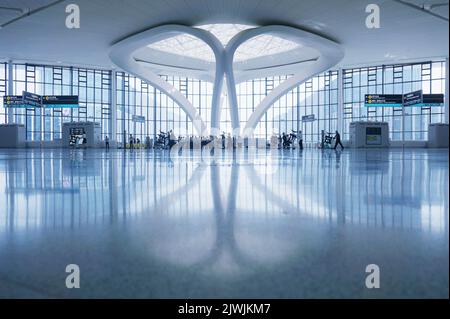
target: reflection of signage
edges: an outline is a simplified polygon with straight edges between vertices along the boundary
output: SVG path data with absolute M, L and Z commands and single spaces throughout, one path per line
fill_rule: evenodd
M 419 91 L 416 91 L 409 93 L 403 95 L 403 106 L 405 107 L 414 106 L 418 106 L 422 104 L 423 102 L 423 97 L 422 90 L 417 90 Z
M 384 106 L 393 107 L 402 107 L 403 97 L 401 94 L 366 94 L 365 97 L 365 106 L 368 107 L 386 107 Z
M 302 122 L 310 122 L 315 120 L 315 114 L 312 114 L 308 115 L 302 116 Z
M 68 107 L 72 108 L 80 106 L 79 105 L 78 96 L 74 95 L 63 95 L 61 96 L 43 96 L 42 99 L 42 103 L 44 107 L 49 108 L 64 108 Z
M 380 145 L 382 144 L 381 135 L 381 127 L 366 127 L 366 145 Z
M 26 104 L 32 107 L 41 107 L 42 105 L 42 98 L 40 95 L 24 91 L 23 92 L 22 96 L 24 104 Z
M 8 96 L 8 95 L 3 97 L 3 104 L 5 108 L 25 108 L 28 106 L 23 103 L 23 99 L 22 96 Z
M 134 122 L 143 123 L 145 122 L 145 118 L 144 116 L 134 115 L 133 114 L 132 119 Z

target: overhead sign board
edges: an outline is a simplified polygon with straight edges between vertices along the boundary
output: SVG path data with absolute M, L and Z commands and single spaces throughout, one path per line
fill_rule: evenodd
M 406 107 L 417 106 L 421 106 L 423 102 L 423 97 L 422 90 L 417 90 L 419 91 L 416 91 L 409 93 L 403 95 L 403 106 Z
M 42 105 L 47 108 L 74 108 L 79 107 L 79 101 L 78 96 L 74 95 L 62 95 L 58 96 L 54 95 L 47 95 L 42 97 Z
M 23 92 L 22 96 L 23 100 L 23 103 L 29 106 L 34 107 L 42 107 L 42 98 L 40 95 L 24 91 Z
M 431 106 L 429 107 L 436 106 L 442 106 L 444 103 L 444 94 L 424 94 L 423 97 L 423 106 Z
M 22 96 L 12 95 L 13 96 L 8 95 L 3 97 L 3 104 L 5 108 L 24 108 L 29 107 L 25 104 L 24 104 Z
M 365 106 L 368 107 L 401 107 L 403 102 L 403 95 L 399 94 L 366 94 L 365 97 Z
M 315 114 L 312 114 L 308 115 L 302 116 L 302 122 L 311 122 L 315 120 Z
M 143 123 L 145 122 L 145 118 L 144 116 L 134 115 L 133 114 L 132 119 L 134 122 Z

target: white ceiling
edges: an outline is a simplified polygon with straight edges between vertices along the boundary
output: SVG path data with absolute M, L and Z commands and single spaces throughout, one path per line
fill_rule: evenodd
M 107 56 L 111 45 L 121 39 L 150 27 L 168 23 L 177 23 L 194 26 L 219 23 L 230 23 L 252 25 L 285 24 L 310 30 L 342 44 L 346 52 L 345 58 L 341 61 L 340 66 L 382 63 L 391 63 L 400 61 L 425 59 L 448 56 L 448 22 L 405 5 L 393 0 L 378 0 L 381 10 L 381 29 L 367 29 L 365 25 L 365 6 L 373 1 L 350 0 L 141 0 L 77 0 L 81 13 L 81 29 L 66 29 L 65 24 L 65 6 L 73 1 L 65 1 L 21 19 L 0 29 L 0 58 L 38 62 L 71 64 L 111 68 L 112 64 Z M 33 0 L 0 0 L 0 7 L 7 6 L 32 10 L 55 1 Z M 0 25 L 17 15 L 18 12 L 0 9 Z M 448 6 L 433 8 L 433 12 L 448 16 Z M 417 4 L 447 2 L 444 0 L 410 0 Z

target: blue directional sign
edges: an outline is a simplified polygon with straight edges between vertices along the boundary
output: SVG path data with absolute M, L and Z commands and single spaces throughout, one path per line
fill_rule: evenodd
M 416 91 L 409 93 L 403 95 L 403 106 L 405 107 L 418 106 L 422 106 L 423 100 L 423 95 L 422 90 L 417 90 L 419 91 Z
M 25 91 L 23 91 L 22 97 L 24 104 L 28 105 L 30 107 L 42 107 L 42 98 L 40 95 L 32 93 Z
M 145 118 L 144 116 L 134 115 L 133 114 L 132 119 L 133 121 L 139 123 L 145 123 Z
M 302 122 L 311 122 L 315 120 L 315 114 L 312 114 L 308 115 L 302 116 Z
M 75 108 L 79 107 L 79 101 L 78 96 L 74 95 L 58 95 L 60 96 L 52 95 L 54 96 L 48 95 L 46 95 L 42 97 L 42 103 L 43 107 L 48 108 Z
M 365 107 L 402 107 L 403 100 L 403 96 L 400 94 L 366 94 L 365 97 Z
M 25 108 L 29 107 L 28 105 L 24 104 L 22 96 L 12 95 L 7 95 L 3 97 L 3 104 L 5 108 Z
M 444 102 L 444 94 L 424 94 L 423 97 L 423 105 L 421 106 L 430 107 L 438 107 L 443 106 Z

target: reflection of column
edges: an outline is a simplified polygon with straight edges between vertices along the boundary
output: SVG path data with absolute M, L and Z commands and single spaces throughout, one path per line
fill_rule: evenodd
M 339 193 L 336 198 L 336 204 L 337 224 L 345 224 L 345 203 L 346 197 L 345 195 L 347 174 L 345 174 L 347 161 L 342 162 L 344 163 L 340 163 L 340 166 L 335 170 L 336 174 L 336 186 L 335 190 L 339 190 Z M 367 184 L 367 175 L 366 178 L 366 186 Z M 339 154 L 335 156 L 340 156 Z M 338 159 L 336 157 L 336 162 Z M 340 157 L 339 161 L 340 162 Z
M 17 171 L 17 168 L 14 166 L 18 163 L 16 162 L 11 160 L 7 160 L 7 171 L 6 169 L 7 175 L 7 187 L 9 190 L 9 199 L 8 203 L 9 207 L 8 212 L 9 210 L 9 228 L 11 232 L 14 230 L 14 220 L 15 198 L 15 191 L 14 193 L 15 186 L 15 182 L 16 174 L 12 173 Z M 26 168 L 26 177 L 27 175 L 27 166 Z M 12 166 L 14 167 L 9 167 Z
M 116 221 L 117 217 L 118 209 L 118 200 L 116 192 L 118 188 L 117 185 L 117 160 L 112 158 L 109 158 L 108 162 L 109 166 L 109 175 L 107 175 L 109 180 L 108 181 L 109 186 L 110 218 L 111 222 L 112 222 Z M 125 186 L 122 187 L 125 188 Z

